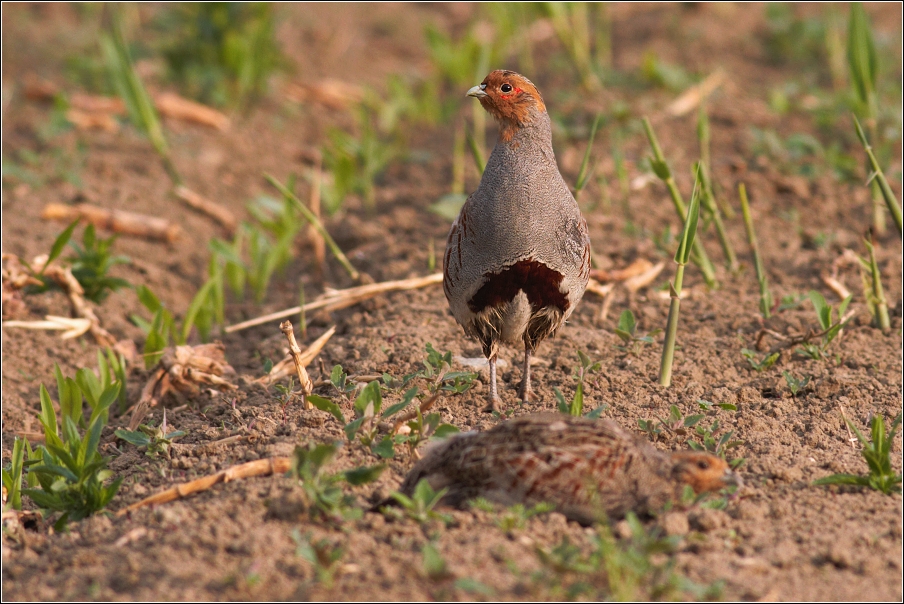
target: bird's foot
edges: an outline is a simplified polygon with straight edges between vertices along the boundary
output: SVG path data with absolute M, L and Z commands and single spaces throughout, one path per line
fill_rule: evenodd
M 490 413 L 499 412 L 499 406 L 500 400 L 498 396 L 494 397 L 490 396 L 487 400 L 487 404 L 482 410 L 483 412 Z
M 529 381 L 522 381 L 522 382 L 519 388 L 518 395 L 523 403 L 529 403 L 534 394 L 534 391 Z

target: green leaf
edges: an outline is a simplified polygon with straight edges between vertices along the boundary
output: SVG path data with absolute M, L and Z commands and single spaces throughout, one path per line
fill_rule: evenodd
M 387 435 L 380 441 L 371 447 L 373 453 L 384 459 L 391 459 L 395 457 L 394 442 L 392 437 Z
M 384 464 L 373 466 L 361 467 L 343 472 L 343 478 L 350 484 L 354 486 L 358 486 L 372 482 L 378 479 L 387 466 Z
M 306 397 L 307 401 L 311 403 L 315 408 L 329 413 L 338 420 L 341 424 L 345 424 L 345 420 L 340 407 L 335 403 L 328 399 L 317 395 L 311 394 Z
M 76 219 L 56 238 L 51 248 L 47 261 L 38 274 L 39 275 L 43 275 L 46 269 L 62 252 L 66 245 L 69 241 L 75 228 L 81 219 Z
M 114 431 L 115 436 L 137 447 L 148 446 L 151 442 L 150 437 L 142 432 L 138 431 L 130 431 L 122 429 L 118 429 Z
M 434 437 L 439 438 L 446 438 L 454 434 L 460 433 L 460 429 L 452 424 L 440 424 L 434 432 Z
M 626 344 L 631 342 L 636 332 L 636 320 L 631 310 L 626 309 L 621 313 L 616 330 L 616 333 Z
M 369 404 L 373 403 L 373 409 L 374 415 L 379 415 L 381 409 L 382 399 L 379 381 L 372 381 L 364 388 L 356 399 L 354 405 L 354 409 L 359 416 L 364 414 Z
M 367 418 L 365 417 L 359 417 L 359 418 L 345 425 L 344 430 L 349 441 L 353 441 L 358 431 L 363 423 Z
M 833 484 L 848 485 L 869 486 L 869 476 L 859 476 L 847 474 L 834 474 L 814 481 L 813 485 L 824 485 Z

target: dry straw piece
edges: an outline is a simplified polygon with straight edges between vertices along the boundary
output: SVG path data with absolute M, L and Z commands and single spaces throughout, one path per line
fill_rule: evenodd
M 283 333 L 288 341 L 290 354 L 294 363 L 306 409 L 312 409 L 313 405 L 307 400 L 307 396 L 313 392 L 313 384 L 305 368 L 305 364 L 303 363 L 302 354 L 294 335 L 294 331 L 290 321 L 285 321 L 280 324 L 280 329 Z
M 295 367 L 295 359 L 290 353 L 286 358 L 274 365 L 270 372 L 266 375 L 256 380 L 257 383 L 263 383 L 270 384 L 291 374 Z M 335 333 L 337 327 L 333 326 L 323 334 L 316 340 L 309 345 L 301 352 L 300 361 L 305 368 L 313 361 L 328 341 Z
M 153 240 L 172 242 L 180 236 L 182 231 L 179 225 L 162 218 L 119 210 L 112 210 L 89 204 L 66 205 L 57 203 L 50 203 L 45 206 L 40 217 L 44 219 L 70 222 L 78 217 L 98 227 L 117 233 L 137 236 Z
M 187 205 L 192 208 L 207 215 L 218 222 L 231 232 L 235 230 L 238 225 L 238 221 L 234 214 L 228 209 L 210 200 L 182 185 L 177 185 L 173 191 L 175 195 Z

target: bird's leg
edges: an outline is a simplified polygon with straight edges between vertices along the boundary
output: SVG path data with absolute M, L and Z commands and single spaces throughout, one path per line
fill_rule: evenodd
M 530 377 L 530 361 L 532 353 L 532 349 L 526 346 L 524 360 L 521 385 L 519 389 L 519 395 L 523 403 L 528 403 L 531 395 L 533 394 Z
M 490 377 L 489 392 L 487 405 L 484 409 L 484 411 L 489 412 L 498 411 L 499 397 L 497 393 L 496 372 L 496 363 L 497 357 L 495 353 L 488 357 Z

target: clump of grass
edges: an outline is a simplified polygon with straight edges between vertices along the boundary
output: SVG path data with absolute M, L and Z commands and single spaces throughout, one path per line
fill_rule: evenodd
M 596 68 L 592 47 L 590 5 L 581 3 L 543 2 L 540 7 L 549 19 L 557 36 L 568 54 L 572 64 L 580 77 L 582 87 L 589 92 L 597 92 L 602 89 L 602 80 Z M 605 13 L 602 20 L 606 21 Z
M 754 264 L 760 291 L 760 297 L 759 308 L 761 313 L 765 319 L 770 318 L 773 301 L 771 293 L 769 289 L 768 280 L 763 262 L 758 247 L 745 186 L 742 182 L 739 186 L 739 194 L 748 240 L 754 260 Z
M 670 295 L 671 299 L 660 370 L 660 384 L 666 387 L 670 386 L 680 308 L 680 296 L 682 288 L 685 267 L 691 258 L 691 252 L 695 239 L 700 206 L 700 193 L 697 186 L 699 179 L 695 185 L 680 241 L 674 260 L 677 266 L 674 282 L 670 283 Z
M 535 516 L 548 513 L 555 510 L 555 505 L 542 502 L 530 507 L 528 507 L 523 504 L 517 504 L 506 508 L 495 518 L 495 523 L 504 533 L 509 534 L 516 530 L 522 530 L 526 528 L 528 520 Z M 475 508 L 491 513 L 496 511 L 496 506 L 491 502 L 483 498 L 478 497 L 470 501 L 470 505 Z
M 602 120 L 602 114 L 598 114 L 595 119 L 591 128 L 585 152 L 581 164 L 574 189 L 574 194 L 575 200 L 579 199 L 581 191 L 585 188 L 589 180 L 593 170 L 590 166 L 590 161 L 592 153 L 592 148 L 595 137 Z
M 902 416 L 900 412 L 891 425 L 890 433 L 886 434 L 885 421 L 882 415 L 873 416 L 871 424 L 871 440 L 867 439 L 855 425 L 846 419 L 846 423 L 855 433 L 863 448 L 861 452 L 869 468 L 869 475 L 834 474 L 815 481 L 813 485 L 823 485 L 834 484 L 862 486 L 877 490 L 889 495 L 893 493 L 901 493 L 902 474 L 895 474 L 891 464 L 891 451 L 894 439 L 902 422 Z
M 24 465 L 26 460 L 30 458 L 32 454 L 30 446 L 26 439 L 15 437 L 8 467 L 2 468 L 2 485 L 5 492 L 5 500 L 4 512 L 8 509 L 21 510 L 22 506 L 22 482 Z M 28 449 L 28 455 L 26 458 L 26 446 Z
M 105 468 L 110 458 L 103 457 L 98 450 L 101 432 L 108 422 L 108 408 L 116 401 L 121 384 L 115 381 L 100 392 L 98 382 L 86 378 L 88 373 L 97 380 L 89 369 L 82 369 L 75 379 L 65 378 L 56 366 L 60 413 L 59 421 L 47 390 L 42 383 L 40 390 L 41 411 L 38 418 L 44 430 L 44 444 L 38 446 L 28 460 L 28 476 L 30 484 L 36 482 L 36 488 L 26 488 L 21 492 L 31 498 L 46 513 L 61 512 L 53 527 L 60 531 L 71 521 L 77 521 L 105 509 L 118 490 L 123 478 L 112 479 L 113 473 Z M 83 394 L 91 409 L 91 416 L 86 420 L 83 416 Z M 79 425 L 85 426 L 84 436 L 79 434 Z
M 653 152 L 653 157 L 649 160 L 652 168 L 657 177 L 664 182 L 669 192 L 679 218 L 687 224 L 688 212 L 668 164 L 665 159 L 658 141 L 648 119 L 644 117 L 643 125 Z M 715 275 L 715 270 L 704 248 L 701 240 L 692 237 L 687 252 L 687 261 L 692 261 L 700 269 L 705 281 L 710 289 L 716 287 L 717 283 Z M 699 171 L 695 177 L 695 194 L 700 177 Z M 697 219 L 695 216 L 694 221 L 695 228 Z M 692 198 L 692 206 L 694 202 Z
M 163 51 L 169 75 L 188 96 L 209 104 L 242 108 L 266 93 L 268 79 L 285 61 L 276 42 L 273 6 L 268 3 L 237 3 L 214 2 L 178 5 L 164 12 L 161 19 L 161 27 L 166 29 L 169 40 Z

